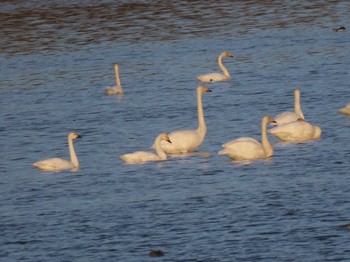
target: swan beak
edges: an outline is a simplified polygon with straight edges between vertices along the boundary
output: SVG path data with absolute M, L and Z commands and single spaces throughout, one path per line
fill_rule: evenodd
M 168 143 L 172 143 L 168 135 L 165 137 L 165 141 L 170 142 Z
M 78 134 L 77 133 L 77 138 L 82 138 L 82 136 Z
M 207 92 L 212 92 L 211 88 L 210 90 L 209 88 Z

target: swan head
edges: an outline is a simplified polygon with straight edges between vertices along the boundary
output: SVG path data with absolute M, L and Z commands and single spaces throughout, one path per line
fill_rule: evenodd
M 117 70 L 118 70 L 119 67 L 118 64 L 115 63 L 114 65 L 114 69 Z
M 269 123 L 276 124 L 277 123 L 272 117 L 268 116 L 264 116 L 262 121 L 264 125 L 265 124 Z
M 83 137 L 76 133 L 69 133 L 68 138 L 74 140 L 78 138 L 82 138 Z
M 199 91 L 203 93 L 210 92 L 211 92 L 213 91 L 208 88 L 209 87 L 201 86 L 200 86 L 196 89 Z
M 168 134 L 167 133 L 163 133 L 159 135 L 160 140 L 164 140 L 170 143 L 172 143 L 170 139 Z
M 227 51 L 223 52 L 220 54 L 224 57 L 229 57 L 233 58 L 233 54 L 232 54 L 229 52 L 225 52 Z
M 294 95 L 296 96 L 300 96 L 300 89 L 299 88 L 295 88 L 294 91 Z

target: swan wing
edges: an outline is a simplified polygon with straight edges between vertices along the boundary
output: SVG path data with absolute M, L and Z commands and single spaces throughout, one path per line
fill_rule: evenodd
M 124 162 L 129 163 L 142 163 L 152 161 L 158 161 L 161 159 L 155 154 L 150 152 L 140 151 L 136 151 L 136 152 L 128 154 L 121 155 L 120 157 Z
M 121 87 L 114 85 L 116 86 L 109 86 L 106 88 L 104 94 L 105 92 L 105 95 L 123 94 L 123 93 L 120 88 Z
M 350 115 L 350 103 L 347 104 L 347 105 L 339 109 L 338 112 L 346 115 Z
M 166 141 L 161 141 L 161 148 L 167 153 L 174 154 L 183 153 L 187 153 L 192 151 L 199 147 L 203 141 L 203 139 L 196 130 L 181 130 L 170 133 L 169 136 L 171 143 L 170 143 Z
M 52 171 L 61 170 L 70 169 L 74 168 L 74 165 L 70 162 L 66 160 L 59 158 L 50 158 L 52 159 L 48 159 L 40 161 L 33 163 L 33 165 L 44 171 Z
M 291 122 L 295 121 L 301 118 L 302 119 L 304 119 L 304 117 L 294 112 L 284 112 L 282 113 L 277 115 L 274 119 L 276 123 L 272 124 L 275 125 L 282 125 Z
M 261 143 L 260 143 L 256 140 L 252 138 L 247 137 L 243 137 L 226 143 L 227 145 L 224 149 L 219 152 L 219 154 L 223 154 L 226 155 L 231 158 L 237 160 L 249 160 L 262 158 L 266 157 L 266 156 L 265 152 Z
M 235 139 L 228 142 L 224 144 L 223 143 L 223 147 L 227 147 L 228 148 L 232 147 L 236 144 L 240 142 L 253 142 L 260 143 L 257 140 L 249 137 L 240 137 L 242 138 Z
M 217 73 L 210 73 L 202 75 L 201 75 L 196 78 L 201 82 L 213 82 L 226 81 L 230 79 L 231 78 L 224 75 L 225 74 Z
M 289 142 L 302 142 L 308 140 L 318 138 L 316 137 L 315 136 L 315 126 L 314 126 L 309 123 L 305 121 L 293 121 L 273 128 L 267 131 L 270 133 L 270 134 L 284 141 Z

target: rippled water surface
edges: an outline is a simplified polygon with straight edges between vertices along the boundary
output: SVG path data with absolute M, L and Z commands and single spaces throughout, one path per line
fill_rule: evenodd
M 336 111 L 350 101 L 350 48 L 348 31 L 335 33 L 331 29 L 341 26 L 349 27 L 350 2 L 346 1 L 158 1 L 1 1 L 0 6 L 0 148 L 0 234 L 0 261 L 151 261 L 150 250 L 163 250 L 165 254 L 159 261 L 350 261 L 349 230 L 346 226 L 350 221 L 350 118 Z M 250 163 L 237 163 L 217 154 L 223 143 L 241 136 L 249 136 L 260 139 L 260 122 L 262 117 L 293 109 L 293 90 L 296 86 L 301 89 L 302 109 L 307 120 L 320 126 L 323 132 L 320 140 L 301 144 L 281 144 L 277 139 L 270 137 L 275 153 L 272 159 Z M 221 51 L 233 52 L 234 58 L 225 58 L 224 63 L 233 76 L 232 81 L 206 85 L 214 92 L 203 94 L 204 113 L 208 130 L 204 142 L 195 155 L 169 158 L 166 162 L 137 165 L 124 165 L 117 156 L 137 150 L 149 150 L 158 133 L 197 127 L 196 93 L 197 75 L 218 70 L 216 59 Z M 74 143 L 81 166 L 78 172 L 39 172 L 30 163 L 49 157 L 69 158 L 66 137 L 71 130 L 84 136 Z M 114 83 L 113 63 L 118 63 L 125 95 L 121 97 L 107 97 L 103 93 L 105 87 Z

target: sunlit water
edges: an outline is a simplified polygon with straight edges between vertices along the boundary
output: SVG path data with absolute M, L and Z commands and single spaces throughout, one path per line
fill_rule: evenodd
M 135 3 L 108 1 L 43 1 L 26 1 L 22 3 L 3 1 L 0 5 L 0 73 L 0 146 L 1 150 L 0 165 L 0 261 L 151 261 L 149 250 L 162 250 L 166 253 L 159 261 L 350 261 L 349 237 L 350 207 L 350 118 L 336 112 L 350 100 L 349 49 L 349 31 L 333 33 L 333 27 L 349 25 L 350 4 L 346 1 L 207 1 L 157 2 L 140 1 Z M 293 88 L 300 87 L 302 107 L 306 120 L 323 128 L 321 140 L 300 144 L 282 144 L 270 137 L 276 154 L 269 160 L 250 163 L 237 163 L 217 154 L 223 143 L 241 136 L 249 136 L 260 139 L 260 123 L 263 116 L 293 110 Z M 203 94 L 204 110 L 208 131 L 198 155 L 183 157 L 170 157 L 167 162 L 138 165 L 124 165 L 117 156 L 137 150 L 149 150 L 158 133 L 197 127 L 196 95 L 197 75 L 218 70 L 216 59 L 221 51 L 231 51 L 236 57 L 223 59 L 233 77 L 232 81 L 206 85 L 214 92 Z M 49 157 L 69 158 L 66 138 L 69 131 L 75 131 L 84 137 L 74 143 L 81 166 L 78 172 L 39 172 L 31 163 Z M 114 84 L 113 63 L 118 63 L 125 95 L 121 98 L 104 96 L 103 91 L 106 86 Z

